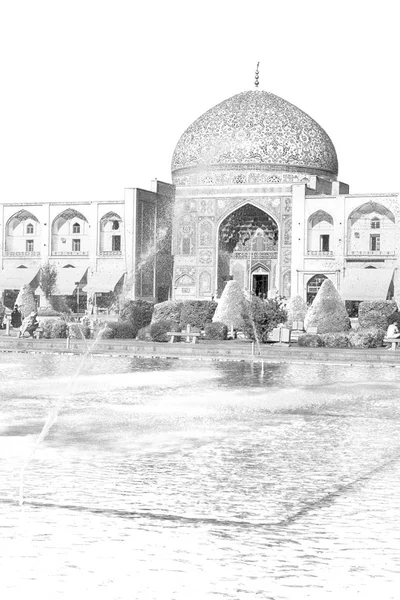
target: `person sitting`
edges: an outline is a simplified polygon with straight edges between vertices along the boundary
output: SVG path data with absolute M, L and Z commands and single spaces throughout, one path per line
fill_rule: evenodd
M 399 323 L 395 322 L 388 326 L 386 337 L 389 339 L 398 338 L 400 337 L 400 332 L 398 328 L 398 324 Z
M 37 319 L 37 314 L 34 310 L 28 316 L 24 318 L 18 337 L 24 337 L 25 332 L 29 332 L 28 333 L 30 337 L 34 337 L 34 333 L 38 327 L 39 323 Z

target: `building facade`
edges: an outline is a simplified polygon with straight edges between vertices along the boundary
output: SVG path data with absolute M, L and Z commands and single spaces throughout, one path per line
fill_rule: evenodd
M 39 286 L 39 268 L 48 261 L 58 270 L 56 295 L 69 296 L 80 294 L 81 301 L 108 306 L 117 298 L 141 298 L 155 302 L 167 299 L 171 285 L 172 267 L 170 234 L 173 197 L 173 186 L 154 180 L 151 191 L 134 188 L 125 190 L 124 199 L 115 201 L 75 202 L 64 204 L 56 201 L 43 203 L 28 202 L 19 204 L 4 202 L 0 204 L 1 225 L 0 230 L 1 261 L 0 286 L 4 303 L 11 307 L 22 284 L 30 284 L 44 304 L 44 299 Z
M 211 109 L 194 122 L 182 135 L 175 150 L 172 163 L 172 179 L 176 188 L 173 249 L 174 255 L 174 297 L 178 299 L 219 297 L 227 280 L 235 279 L 244 290 L 268 297 L 277 293 L 288 297 L 299 294 L 306 300 L 311 301 L 325 278 L 331 279 L 347 300 L 383 299 L 397 293 L 398 228 L 398 194 L 351 195 L 347 184 L 338 181 L 338 161 L 332 141 L 323 129 L 310 117 L 298 108 L 270 93 L 255 90 L 236 95 Z
M 264 297 L 300 295 L 310 303 L 325 278 L 331 279 L 344 299 L 355 302 L 371 299 L 400 298 L 397 267 L 400 256 L 398 225 L 400 221 L 398 194 L 375 194 L 351 195 L 348 185 L 338 180 L 338 159 L 331 139 L 318 123 L 298 108 L 273 94 L 256 89 L 233 96 L 201 115 L 182 135 L 174 151 L 172 162 L 172 184 L 154 181 L 150 191 L 126 188 L 123 200 L 90 202 L 0 203 L 0 287 L 6 304 L 11 306 L 21 285 L 27 282 L 40 293 L 38 274 L 41 265 L 49 261 L 58 268 L 58 294 L 69 296 L 79 291 L 90 304 L 110 304 L 114 295 L 122 299 L 142 299 L 158 302 L 171 298 L 179 300 L 219 298 L 228 280 L 235 279 L 244 290 Z

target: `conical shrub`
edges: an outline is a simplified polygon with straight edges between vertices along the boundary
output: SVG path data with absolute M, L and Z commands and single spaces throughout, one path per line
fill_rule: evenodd
M 242 313 L 244 309 L 245 298 L 242 290 L 238 283 L 234 280 L 232 280 L 227 282 L 217 306 L 213 318 L 213 322 L 220 322 L 225 324 L 229 329 L 232 327 L 238 330 L 242 330 L 244 324 L 243 322 Z
M 32 289 L 28 284 L 24 284 L 21 288 L 15 302 L 18 306 L 21 312 L 22 318 L 24 318 L 29 315 L 32 311 L 36 311 L 37 309 L 36 303 Z
M 346 310 L 345 305 L 334 285 L 328 278 L 323 283 L 306 315 L 304 323 L 306 331 L 310 327 L 317 327 L 317 334 L 342 332 L 347 331 L 351 328 L 351 323 Z
M 307 307 L 305 302 L 300 295 L 292 296 L 289 301 L 286 309 L 288 314 L 287 322 L 291 327 L 294 321 L 304 321 L 307 311 Z

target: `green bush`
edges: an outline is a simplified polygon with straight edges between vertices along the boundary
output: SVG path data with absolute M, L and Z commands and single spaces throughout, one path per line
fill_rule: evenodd
M 317 334 L 316 335 L 310 334 L 305 334 L 298 337 L 298 345 L 302 347 L 322 347 L 324 346 L 324 342 L 321 336 Z
M 282 306 L 279 300 L 275 299 L 262 300 L 256 296 L 252 296 L 250 301 L 246 301 L 242 307 L 243 331 L 247 336 L 254 341 L 265 343 L 268 341 L 268 337 L 273 328 L 282 323 L 285 323 L 287 319 L 287 312 Z
M 120 320 L 130 325 L 134 331 L 134 335 L 130 335 L 126 337 L 135 337 L 140 329 L 150 324 L 153 315 L 154 305 L 150 302 L 139 300 L 125 302 L 125 303 L 121 309 L 120 314 Z
M 323 334 L 320 336 L 322 340 L 325 347 L 332 348 L 346 348 L 350 347 L 350 342 L 349 335 L 344 333 L 329 333 L 327 334 Z
M 61 320 L 54 320 L 52 323 L 51 335 L 49 336 L 52 338 L 66 338 L 68 333 L 68 326 L 66 322 Z
M 180 316 L 180 328 L 183 329 L 188 325 L 189 325 L 203 329 L 206 323 L 211 321 L 217 307 L 217 303 L 213 301 L 208 301 L 194 300 L 192 301 L 185 301 L 182 306 Z
M 349 337 L 350 341 L 351 347 L 358 348 L 374 348 L 382 346 L 385 335 L 385 330 L 377 328 L 365 329 L 359 329 L 351 332 Z
M 143 341 L 147 341 L 151 340 L 150 331 L 150 329 L 151 325 L 147 325 L 149 326 L 144 327 L 139 330 L 137 335 L 137 339 Z
M 114 337 L 114 330 L 107 326 L 108 327 L 103 328 L 100 332 L 101 339 L 113 339 Z
M 154 305 L 154 310 L 152 318 L 151 323 L 152 324 L 162 321 L 170 321 L 174 322 L 179 323 L 181 319 L 181 313 L 183 305 L 183 302 L 175 301 L 166 301 Z
M 91 331 L 89 326 L 87 325 L 75 323 L 70 323 L 68 329 L 68 334 L 71 339 L 80 339 L 84 338 L 89 339 L 91 336 Z
M 121 321 L 116 322 L 111 322 L 107 324 L 107 328 L 110 328 L 113 332 L 113 338 L 120 339 L 132 339 L 136 338 L 137 332 L 136 326 L 129 322 Z
M 345 305 L 339 294 L 331 281 L 326 279 L 319 290 L 312 304 L 308 310 L 304 321 L 304 325 L 306 330 L 310 327 L 317 327 L 318 334 L 331 333 L 336 333 L 348 331 L 351 327 L 351 323 L 346 310 Z
M 151 324 L 149 332 L 152 341 L 161 342 L 169 342 L 169 337 L 166 332 L 177 331 L 177 326 L 176 322 L 164 320 Z
M 48 339 L 52 338 L 52 332 L 54 320 L 49 318 L 50 319 L 46 319 L 41 322 L 40 321 L 40 325 L 43 330 L 43 338 Z
M 393 301 L 364 301 L 360 303 L 358 314 L 359 323 L 361 328 L 370 329 L 370 328 L 387 329 L 390 317 L 396 313 L 398 309 L 396 302 L 392 300 Z
M 388 316 L 387 320 L 388 326 L 396 322 L 400 325 L 400 313 L 397 308 L 397 310 Z
M 228 327 L 223 323 L 219 322 L 210 322 L 205 324 L 204 331 L 205 329 L 205 338 L 210 340 L 214 339 L 219 340 L 227 340 Z

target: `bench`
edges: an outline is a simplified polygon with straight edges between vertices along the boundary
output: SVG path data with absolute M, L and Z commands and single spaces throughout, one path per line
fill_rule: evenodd
M 191 332 L 186 331 L 182 332 L 167 332 L 167 335 L 171 337 L 170 342 L 170 343 L 174 343 L 175 342 L 175 338 L 184 337 L 188 339 L 186 341 L 190 342 L 190 338 L 192 338 L 192 340 L 191 340 L 193 344 L 197 343 L 197 338 L 202 335 L 201 334 L 200 332 Z
M 397 345 L 398 347 L 400 344 L 400 338 L 389 338 L 385 337 L 383 341 L 385 343 L 391 344 L 391 350 L 393 351 L 397 349 Z

